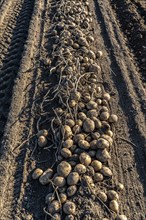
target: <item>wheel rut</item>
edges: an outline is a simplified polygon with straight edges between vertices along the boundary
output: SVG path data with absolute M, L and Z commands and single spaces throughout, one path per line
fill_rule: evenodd
M 1 57 L 0 61 L 1 65 L 0 70 L 0 106 L 1 104 L 0 113 L 0 120 L 2 125 L 0 131 L 0 138 L 2 138 L 9 110 L 9 106 L 10 106 L 13 88 L 14 82 L 18 72 L 20 66 L 21 60 L 23 53 L 25 44 L 27 39 L 28 33 L 29 24 L 31 19 L 32 14 L 35 0 L 31 1 L 25 0 L 22 2 L 23 1 L 19 1 L 19 5 L 17 0 L 16 5 L 14 13 L 12 13 L 12 17 L 10 16 L 8 20 L 8 24 L 4 32 L 1 37 L 2 37 L 0 48 L 1 53 Z

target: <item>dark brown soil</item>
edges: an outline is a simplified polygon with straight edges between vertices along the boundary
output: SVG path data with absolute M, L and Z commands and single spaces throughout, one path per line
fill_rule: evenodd
M 40 106 L 44 95 L 50 87 L 56 83 L 58 79 L 52 76 L 48 76 L 47 58 L 51 57 L 52 44 L 54 43 L 49 33 L 51 29 L 51 22 L 54 11 L 47 0 L 17 0 L 10 4 L 5 2 L 0 1 L 0 13 L 4 13 L 1 21 L 0 50 L 0 118 L 1 122 L 0 133 L 1 142 L 0 153 L 0 220 L 39 220 L 48 219 L 43 210 L 45 206 L 45 197 L 49 190 L 48 186 L 41 186 L 37 181 L 33 181 L 31 177 L 32 172 L 35 167 L 40 167 L 44 170 L 55 162 L 55 149 L 49 149 L 41 150 L 36 147 L 36 141 L 34 135 L 37 131 L 37 123 L 40 117 Z M 146 95 L 145 91 L 146 79 L 145 70 L 146 72 L 146 33 L 145 27 L 146 23 L 146 7 L 144 1 L 136 1 L 96 0 L 91 1 L 90 8 L 93 14 L 94 25 L 93 30 L 96 50 L 102 50 L 104 55 L 101 61 L 102 73 L 98 78 L 102 81 L 105 88 L 112 96 L 111 110 L 119 116 L 119 122 L 117 126 L 113 128 L 115 134 L 114 143 L 111 149 L 112 160 L 109 166 L 113 170 L 114 174 L 113 182 L 123 182 L 125 186 L 125 191 L 120 194 L 120 212 L 125 214 L 129 220 L 146 220 L 146 148 Z M 77 195 L 73 199 L 77 205 L 78 213 L 76 219 L 102 219 L 106 216 L 112 220 L 107 209 L 87 187 L 84 192 L 80 189 Z M 56 107 L 56 103 L 52 102 L 50 106 L 45 109 L 49 118 L 52 114 L 52 108 Z M 50 130 L 50 125 L 49 121 L 43 122 L 43 116 L 41 119 L 41 126 Z

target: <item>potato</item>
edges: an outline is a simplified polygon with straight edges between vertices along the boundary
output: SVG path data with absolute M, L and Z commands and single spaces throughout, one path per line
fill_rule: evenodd
M 72 156 L 72 152 L 68 149 L 66 148 L 62 148 L 60 153 L 61 153 L 62 156 L 67 159 L 68 158 Z
M 118 119 L 118 116 L 114 114 L 111 114 L 109 118 L 109 122 L 113 123 L 117 123 Z
M 65 186 L 66 182 L 65 178 L 61 176 L 56 176 L 53 181 L 55 185 L 55 186 L 60 187 L 61 187 Z
M 36 168 L 33 173 L 32 176 L 32 177 L 34 180 L 39 179 L 39 177 L 43 174 L 43 170 L 39 168 Z
M 45 147 L 47 144 L 47 140 L 45 136 L 42 135 L 38 137 L 38 146 L 41 147 Z
M 77 164 L 74 169 L 74 171 L 80 174 L 82 174 L 86 173 L 86 166 L 82 164 Z
M 100 137 L 100 133 L 96 132 L 92 133 L 91 132 L 91 136 L 94 140 L 98 140 Z
M 115 200 L 111 200 L 109 204 L 109 208 L 113 211 L 117 213 L 119 210 L 119 205 L 117 201 Z
M 119 200 L 119 196 L 117 192 L 113 190 L 108 190 L 107 195 L 110 200 Z
M 102 174 L 100 173 L 95 173 L 94 176 L 94 181 L 96 182 L 100 182 L 104 180 L 102 179 L 104 179 Z
M 66 119 L 66 125 L 67 125 L 72 128 L 75 124 L 75 121 L 71 119 Z
M 94 176 L 95 172 L 93 167 L 91 166 L 87 166 L 86 170 L 87 168 L 86 174 L 90 176 Z
M 79 102 L 78 104 L 78 108 L 80 111 L 84 109 L 85 108 L 85 104 L 83 102 Z
M 76 120 L 76 125 L 82 126 L 83 123 L 81 119 L 77 119 L 79 120 Z
M 61 193 L 65 193 L 67 188 L 66 185 L 63 187 L 58 188 L 58 192 Z
M 53 170 L 50 168 L 49 168 L 40 176 L 39 181 L 42 185 L 46 185 L 46 184 L 50 183 L 50 179 L 52 178 L 53 174 Z
M 47 137 L 48 135 L 48 131 L 45 129 L 41 129 L 43 130 L 38 131 L 37 136 L 38 137 L 42 136 Z
M 76 211 L 76 207 L 75 203 L 74 203 L 70 201 L 66 201 L 64 205 L 63 206 L 63 212 L 66 214 L 71 215 L 69 214 L 75 215 Z
M 91 100 L 86 104 L 87 109 L 90 110 L 97 109 L 97 105 L 98 107 L 97 103 Z
M 89 58 L 94 60 L 95 58 L 96 60 L 96 56 L 95 53 L 91 50 L 89 50 L 88 53 Z
M 96 154 L 96 158 L 100 161 L 102 162 L 106 162 L 111 159 L 111 157 L 107 150 L 105 149 L 103 150 L 99 149 Z
M 101 149 L 109 148 L 109 143 L 106 139 L 102 138 L 99 138 L 97 142 L 97 147 Z
M 90 72 L 99 73 L 101 72 L 101 67 L 99 65 L 95 64 L 91 64 L 89 68 L 89 70 Z
M 95 128 L 94 120 L 93 122 L 90 118 L 86 118 L 83 122 L 83 130 L 87 133 L 93 132 Z
M 71 139 L 67 139 L 67 140 L 63 142 L 63 147 L 66 148 L 71 148 L 73 144 L 73 140 Z
M 103 56 L 103 52 L 101 51 L 97 51 L 96 56 L 97 54 L 97 58 L 101 58 Z
M 102 163 L 100 161 L 96 160 L 94 160 L 93 162 L 92 160 L 91 166 L 94 168 L 95 172 L 101 170 L 102 166 Z
M 96 151 L 92 150 L 91 149 L 88 153 L 90 157 L 93 157 L 91 158 L 95 157 L 96 153 Z
M 107 111 L 103 111 L 100 115 L 100 120 L 103 121 L 107 121 L 108 120 L 110 115 L 109 114 Z
M 80 133 L 81 131 L 81 126 L 77 125 L 75 125 L 72 129 L 73 133 L 76 134 Z
M 48 206 L 48 210 L 50 214 L 54 214 L 60 212 L 61 205 L 58 200 L 55 200 L 51 202 Z
M 52 216 L 51 220 L 61 220 L 61 215 L 57 213 L 56 213 Z
M 67 215 L 65 218 L 65 220 L 74 220 L 74 216 L 72 215 Z
M 116 187 L 119 191 L 123 191 L 124 189 L 124 185 L 121 183 L 117 183 Z
M 113 175 L 112 172 L 108 167 L 105 166 L 104 165 L 100 171 L 103 175 L 107 177 L 111 177 Z
M 104 134 L 100 136 L 102 137 L 100 138 L 103 138 L 108 141 L 110 146 L 112 146 L 113 142 L 113 139 L 109 136 L 105 134 Z
M 98 118 L 94 117 L 92 119 L 94 122 L 96 130 L 97 129 L 101 128 L 102 127 L 102 123 L 101 122 Z
M 85 120 L 87 117 L 85 113 L 81 112 L 79 112 L 78 115 L 78 119 Z
M 91 157 L 89 156 L 90 155 L 84 152 L 80 154 L 79 159 L 81 163 L 82 164 L 86 166 L 90 165 L 91 161 Z
M 111 98 L 109 93 L 104 93 L 103 96 L 104 99 L 108 101 L 110 101 Z
M 65 140 L 72 136 L 72 132 L 71 128 L 67 125 L 64 125 L 62 128 L 62 134 Z
M 88 116 L 91 120 L 93 117 L 97 118 L 98 114 L 96 109 L 92 109 L 87 112 L 87 118 Z
M 80 178 L 79 174 L 76 172 L 72 172 L 68 175 L 67 180 L 68 185 L 76 185 L 78 182 Z
M 83 179 L 86 183 L 90 185 L 93 184 L 93 180 L 92 177 L 88 176 L 89 175 L 85 175 L 84 174 Z
M 66 161 L 62 161 L 57 167 L 57 171 L 58 175 L 65 177 L 67 177 L 71 171 L 72 170 L 71 165 L 67 162 Z
M 74 100 L 70 100 L 69 102 L 69 106 L 70 108 L 74 108 L 77 104 L 78 103 Z
M 92 150 L 96 150 L 98 146 L 98 140 L 94 140 L 90 142 L 90 147 Z
M 97 196 L 104 202 L 108 201 L 107 200 L 107 195 L 103 192 L 101 191 L 97 193 Z
M 81 97 L 81 93 L 77 91 L 76 92 L 72 92 L 71 95 L 71 99 L 74 99 L 75 101 L 79 101 Z
M 106 135 L 110 136 L 112 139 L 113 135 L 113 132 L 110 130 L 108 130 L 104 133 L 106 133 Z
M 67 189 L 67 196 L 70 197 L 74 195 L 75 195 L 75 194 L 77 191 L 77 186 L 75 185 L 71 185 L 73 186 L 69 186 Z
M 84 134 L 76 134 L 73 139 L 74 143 L 78 143 L 80 140 L 84 140 L 85 138 Z
M 67 201 L 67 197 L 66 193 L 60 193 L 59 196 L 60 200 L 62 204 Z
M 45 199 L 45 203 L 48 204 L 54 200 L 55 200 L 55 195 L 52 193 L 50 193 L 46 195 Z
M 118 215 L 116 218 L 116 220 L 128 220 L 128 218 L 124 215 Z
M 80 140 L 78 143 L 79 147 L 83 149 L 88 150 L 90 147 L 90 145 L 88 141 L 84 140 Z

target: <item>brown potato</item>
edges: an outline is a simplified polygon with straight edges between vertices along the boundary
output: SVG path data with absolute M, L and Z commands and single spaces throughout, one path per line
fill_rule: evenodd
M 109 122 L 113 123 L 117 123 L 118 119 L 118 116 L 114 114 L 111 114 L 109 118 Z
M 67 180 L 68 185 L 76 185 L 79 181 L 80 177 L 78 173 L 76 172 L 72 172 L 68 175 Z
M 76 207 L 75 203 L 74 203 L 70 201 L 66 201 L 64 205 L 63 206 L 63 210 L 65 214 L 70 215 L 70 214 L 75 215 L 76 211 Z
M 97 142 L 97 144 L 98 148 L 102 149 L 109 148 L 109 143 L 106 139 L 102 138 L 99 138 Z
M 85 138 L 84 134 L 76 134 L 73 139 L 74 143 L 78 143 L 80 140 L 84 140 Z
M 104 179 L 102 174 L 100 173 L 95 173 L 94 176 L 94 181 L 96 182 L 100 182 L 104 180 L 102 179 Z
M 43 174 L 43 170 L 39 168 L 36 168 L 33 173 L 32 176 L 32 177 L 34 180 L 39 179 L 39 177 Z
M 71 185 L 73 186 L 69 186 L 67 189 L 67 195 L 68 197 L 72 197 L 74 194 L 75 196 L 75 194 L 77 191 L 77 186 L 75 185 Z
M 60 187 L 61 187 L 65 186 L 66 182 L 65 178 L 61 176 L 56 176 L 53 181 L 55 185 L 55 186 Z
M 108 201 L 107 200 L 107 196 L 104 192 L 100 191 L 101 192 L 98 192 L 97 196 L 104 202 Z
M 63 147 L 66 148 L 71 148 L 73 144 L 73 140 L 71 139 L 67 139 L 67 140 L 63 142 Z
M 99 149 L 96 154 L 96 158 L 100 161 L 102 162 L 106 162 L 111 159 L 111 157 L 107 150 L 105 149 L 101 150 L 103 149 Z
M 107 177 L 111 177 L 113 175 L 112 172 L 108 167 L 105 166 L 104 165 L 100 171 L 103 175 Z
M 91 120 L 93 117 L 97 118 L 98 114 L 96 109 L 92 109 L 87 112 L 87 118 L 88 116 Z
M 67 125 L 64 125 L 62 128 L 62 134 L 65 140 L 71 137 L 72 136 L 72 132 L 71 128 Z
M 55 200 L 51 202 L 48 206 L 48 210 L 50 214 L 54 214 L 59 212 L 61 207 L 61 205 L 58 200 Z
M 104 93 L 103 96 L 104 99 L 108 101 L 110 101 L 111 98 L 109 93 Z
M 41 129 L 43 130 L 38 131 L 37 136 L 38 137 L 42 136 L 47 137 L 48 135 L 48 131 L 45 129 Z
M 79 147 L 83 149 L 88 150 L 90 147 L 90 145 L 88 141 L 84 140 L 80 140 L 78 143 Z
M 107 195 L 110 200 L 119 200 L 119 196 L 117 192 L 113 190 L 108 190 Z
M 67 177 L 71 171 L 72 170 L 71 165 L 67 162 L 66 161 L 62 161 L 57 167 L 57 171 L 58 175 L 65 177 Z
M 92 160 L 91 166 L 94 168 L 95 172 L 101 170 L 102 166 L 102 163 L 100 161 L 96 160 L 94 160 L 93 162 Z
M 67 201 L 67 197 L 66 193 L 60 193 L 59 196 L 60 200 L 62 204 Z
M 46 195 L 45 199 L 45 203 L 48 204 L 54 200 L 55 200 L 55 195 L 52 193 L 50 193 Z
M 81 163 L 86 166 L 90 165 L 91 161 L 91 157 L 88 155 L 90 154 L 88 154 L 84 152 L 80 154 L 79 158 Z
M 62 156 L 67 159 L 68 157 L 69 159 L 72 155 L 72 152 L 68 149 L 66 148 L 62 148 L 60 153 L 61 153 Z
M 110 115 L 109 114 L 107 111 L 103 111 L 100 115 L 100 120 L 103 121 L 107 121 L 108 120 Z
M 52 216 L 51 220 L 55 220 L 53 219 L 57 220 L 61 220 L 61 215 L 57 213 L 56 213 Z
M 119 210 L 119 205 L 117 201 L 115 200 L 111 200 L 109 204 L 109 208 L 113 211 L 117 213 Z
M 86 173 L 86 166 L 82 164 L 77 164 L 74 169 L 74 171 L 80 174 L 82 174 Z
M 53 174 L 53 170 L 50 168 L 48 168 L 39 178 L 39 182 L 43 185 L 49 184 L 50 182 L 51 177 L 52 179 Z
M 45 136 L 42 135 L 38 137 L 38 146 L 41 147 L 45 147 L 47 144 L 47 140 Z
M 75 121 L 71 119 L 66 119 L 66 125 L 67 125 L 72 128 L 75 124 Z
M 90 118 L 86 118 L 83 122 L 83 130 L 87 133 L 93 132 L 95 128 L 94 120 L 93 122 Z
M 74 216 L 72 215 L 67 215 L 65 218 L 65 220 L 74 220 Z
M 86 104 L 87 109 L 90 110 L 97 109 L 97 105 L 98 107 L 97 103 L 91 100 Z
M 83 112 L 79 112 L 78 115 L 78 119 L 85 120 L 87 117 L 85 113 Z
M 118 215 L 116 218 L 116 220 L 128 220 L 128 218 L 124 215 Z

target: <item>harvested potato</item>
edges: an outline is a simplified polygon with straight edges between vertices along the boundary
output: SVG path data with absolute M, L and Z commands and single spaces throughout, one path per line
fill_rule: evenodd
M 104 165 L 100 171 L 103 175 L 107 177 L 111 177 L 113 175 L 112 172 L 108 167 L 105 166 Z
M 45 203 L 48 204 L 52 202 L 54 199 L 55 201 L 55 195 L 52 193 L 50 193 L 46 195 L 45 199 Z
M 38 137 L 42 136 L 47 137 L 48 135 L 48 131 L 45 129 L 41 129 L 43 130 L 38 131 L 37 136 Z
M 74 108 L 77 104 L 78 103 L 74 100 L 70 100 L 69 103 L 70 108 Z
M 78 115 L 78 119 L 85 120 L 87 117 L 85 113 L 83 112 L 79 112 Z
M 91 135 L 94 140 L 98 140 L 100 137 L 100 133 L 96 132 L 92 133 L 91 134 Z
M 67 125 L 72 128 L 75 124 L 75 121 L 71 119 L 66 119 L 66 125 Z
M 57 213 L 56 213 L 52 216 L 51 220 L 61 220 L 61 215 Z
M 59 196 L 60 200 L 62 204 L 67 201 L 67 197 L 66 193 L 60 193 Z
M 86 173 L 86 166 L 82 164 L 77 164 L 74 169 L 74 171 L 80 174 L 82 174 Z
M 88 155 L 90 154 L 88 154 L 84 152 L 80 154 L 79 159 L 82 164 L 86 166 L 90 165 L 91 161 L 91 157 Z
M 76 134 L 73 139 L 74 143 L 78 143 L 80 140 L 84 140 L 85 138 L 84 134 Z
M 80 133 L 81 131 L 81 126 L 77 125 L 75 125 L 72 129 L 73 133 L 76 134 Z
M 61 187 L 65 186 L 66 182 L 65 178 L 61 176 L 56 176 L 53 181 L 55 185 L 55 186 L 60 187 Z
M 73 140 L 71 139 L 67 139 L 67 140 L 63 142 L 63 147 L 66 148 L 71 148 L 73 144 Z
M 96 151 L 92 150 L 91 149 L 88 153 L 90 156 L 90 157 L 94 158 L 92 157 L 95 157 L 96 153 Z
M 72 156 L 72 152 L 68 149 L 66 148 L 62 148 L 60 153 L 61 153 L 62 156 L 67 159 L 68 158 Z
M 77 91 L 76 92 L 72 92 L 71 95 L 71 99 L 74 99 L 75 101 L 79 101 L 81 97 L 81 93 Z
M 103 121 L 107 121 L 108 120 L 110 115 L 109 114 L 107 111 L 103 111 L 100 115 L 100 120 Z
M 99 138 L 97 142 L 97 144 L 98 148 L 102 149 L 109 148 L 109 143 L 106 139 L 102 138 Z
M 39 181 L 42 185 L 46 185 L 46 184 L 50 183 L 50 179 L 52 178 L 53 174 L 53 170 L 50 168 L 49 168 L 40 176 Z
M 118 215 L 116 218 L 116 220 L 128 220 L 128 218 L 124 215 Z
M 88 141 L 84 140 L 80 140 L 78 143 L 79 147 L 83 149 L 88 150 L 90 147 L 90 145 Z
M 92 119 L 94 122 L 96 130 L 97 129 L 101 128 L 102 127 L 102 123 L 101 122 L 98 118 L 94 117 Z
M 75 185 L 71 185 L 73 186 L 69 186 L 67 189 L 67 196 L 70 197 L 74 195 L 75 195 L 75 194 L 77 191 L 77 186 Z
M 95 126 L 94 121 L 89 118 L 86 118 L 83 122 L 83 130 L 87 133 L 93 132 L 95 128 Z
M 110 101 L 111 97 L 109 93 L 105 93 L 104 92 L 103 97 L 105 100 Z
M 67 125 L 64 125 L 62 128 L 62 134 L 65 140 L 72 136 L 72 132 L 71 128 Z
M 97 193 L 97 196 L 104 202 L 108 201 L 107 200 L 107 195 L 103 192 L 101 191 Z
M 94 160 L 93 162 L 92 160 L 91 166 L 94 168 L 95 172 L 101 170 L 102 166 L 102 163 L 100 161 L 96 160 Z
M 113 142 L 113 139 L 109 136 L 104 134 L 100 136 L 102 137 L 100 138 L 103 138 L 108 141 L 110 146 L 112 146 Z
M 119 183 L 116 184 L 116 186 L 119 191 L 123 191 L 124 189 L 124 185 L 123 184 L 119 182 Z
M 113 136 L 113 132 L 111 130 L 107 130 L 105 133 L 112 138 Z
M 119 200 L 119 196 L 117 192 L 113 190 L 108 190 L 107 195 L 110 200 Z
M 74 216 L 72 215 L 67 215 L 65 218 L 65 220 L 74 220 Z
M 117 213 L 119 210 L 119 205 L 117 201 L 115 200 L 111 200 L 109 204 L 109 208 L 113 211 Z
M 79 120 L 76 120 L 76 125 L 82 126 L 83 123 L 81 119 L 77 119 Z
M 38 146 L 41 147 L 45 147 L 47 144 L 47 140 L 45 136 L 42 135 L 38 137 Z
M 97 58 L 101 58 L 103 56 L 103 52 L 101 51 L 97 51 L 96 56 L 97 54 Z
M 97 109 L 97 105 L 98 107 L 97 103 L 91 100 L 86 104 L 87 109 L 90 110 Z
M 67 162 L 66 161 L 62 161 L 57 167 L 57 171 L 58 175 L 65 177 L 67 177 L 71 171 L 72 170 L 71 165 Z
M 111 114 L 109 118 L 109 122 L 113 123 L 117 123 L 118 119 L 118 116 L 114 114 Z
M 93 184 L 93 180 L 92 177 L 88 176 L 89 175 L 85 175 L 84 174 L 83 179 L 87 184 L 88 186 L 88 184 L 91 185 Z
M 96 158 L 100 161 L 102 162 L 106 162 L 111 159 L 111 157 L 108 151 L 105 149 L 101 150 L 103 149 L 99 149 L 96 154 Z
M 87 117 L 91 119 L 94 117 L 97 118 L 98 114 L 96 109 L 92 109 L 87 112 Z
M 76 211 L 76 207 L 75 203 L 74 203 L 70 201 L 66 201 L 64 205 L 63 204 L 63 209 L 64 213 L 70 215 L 70 214 L 75 215 Z
M 60 212 L 61 205 L 58 200 L 55 200 L 51 202 L 48 206 L 48 210 L 50 214 L 54 214 Z
M 104 180 L 102 179 L 104 179 L 102 174 L 100 173 L 95 173 L 94 176 L 94 181 L 96 182 L 100 182 Z
M 98 147 L 98 140 L 94 140 L 90 142 L 90 147 L 92 150 L 96 150 Z
M 80 178 L 79 174 L 76 172 L 72 172 L 68 175 L 67 180 L 68 185 L 76 185 L 78 182 Z
M 39 177 L 43 174 L 43 170 L 39 168 L 36 168 L 33 173 L 32 176 L 32 177 L 34 180 L 39 179 Z

